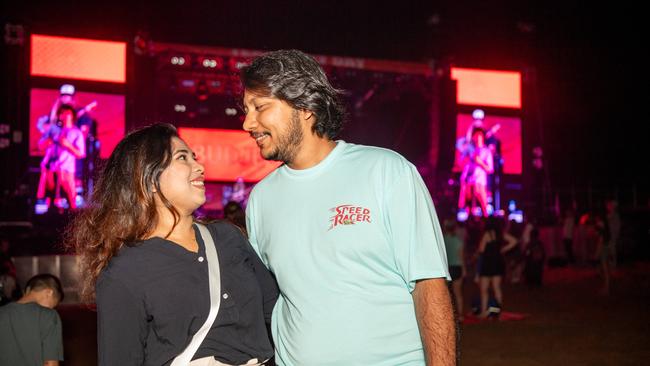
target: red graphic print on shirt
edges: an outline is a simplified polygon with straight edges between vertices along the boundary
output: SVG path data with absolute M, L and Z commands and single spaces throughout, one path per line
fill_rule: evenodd
M 339 205 L 329 210 L 335 214 L 330 218 L 330 226 L 328 230 L 331 230 L 336 227 L 340 225 L 353 225 L 357 223 L 366 222 L 371 223 L 371 214 L 369 209 L 359 206 L 347 204 L 345 205 Z

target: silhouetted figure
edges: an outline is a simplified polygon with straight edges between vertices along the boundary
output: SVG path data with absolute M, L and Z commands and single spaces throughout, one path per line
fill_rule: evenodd
M 61 319 L 54 309 L 62 300 L 64 296 L 61 284 L 58 278 L 49 274 L 41 274 L 31 278 L 27 283 L 25 295 L 16 302 L 0 307 L 0 365 L 41 366 L 58 366 L 63 359 L 63 349 Z

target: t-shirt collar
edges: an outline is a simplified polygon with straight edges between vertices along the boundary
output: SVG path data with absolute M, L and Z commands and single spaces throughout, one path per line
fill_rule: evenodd
M 293 178 L 301 178 L 312 177 L 321 173 L 326 170 L 326 168 L 332 164 L 345 149 L 347 145 L 345 141 L 341 140 L 336 140 L 336 145 L 334 149 L 320 162 L 314 166 L 306 169 L 291 169 L 288 165 L 284 164 L 280 169 L 280 173 Z

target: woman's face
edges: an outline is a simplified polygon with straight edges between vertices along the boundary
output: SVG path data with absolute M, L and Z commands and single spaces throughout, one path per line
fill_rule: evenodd
M 172 147 L 172 157 L 170 165 L 163 171 L 160 177 L 160 188 L 162 193 L 171 204 L 178 210 L 181 215 L 189 215 L 206 202 L 204 180 L 204 167 L 196 161 L 194 154 L 184 141 L 176 137 L 172 137 L 171 145 Z
M 479 132 L 478 132 L 473 135 L 473 140 L 474 144 L 478 147 L 483 147 L 484 145 L 484 138 L 485 138 L 483 134 Z

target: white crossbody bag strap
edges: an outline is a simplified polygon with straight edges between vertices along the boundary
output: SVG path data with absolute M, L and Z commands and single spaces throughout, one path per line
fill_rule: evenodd
M 207 335 L 215 320 L 219 310 L 221 297 L 219 261 L 214 242 L 208 229 L 202 224 L 196 223 L 204 243 L 209 272 L 210 301 L 211 305 L 209 314 L 205 322 L 193 337 L 191 341 L 182 353 L 175 357 L 170 366 L 187 366 L 191 362 L 192 358 Z

